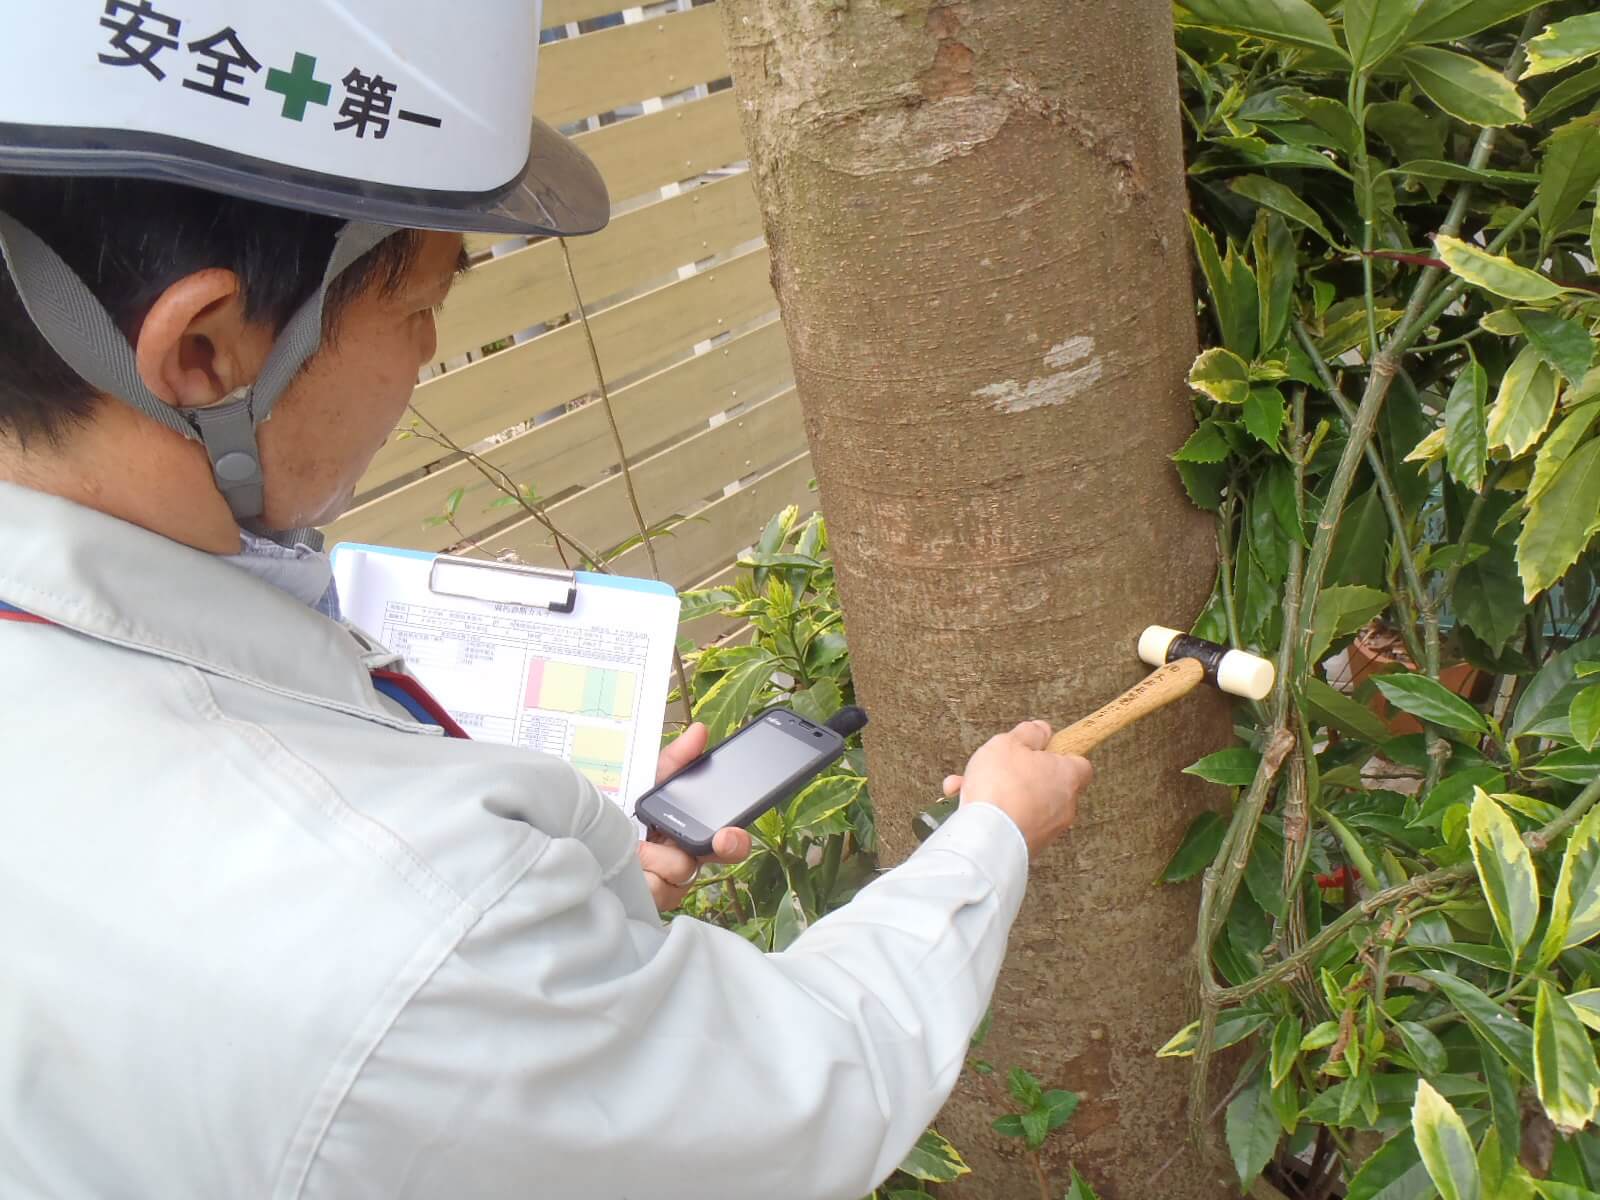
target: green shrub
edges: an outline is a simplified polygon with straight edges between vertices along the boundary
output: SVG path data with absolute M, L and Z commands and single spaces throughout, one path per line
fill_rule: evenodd
M 1583 4 L 1511 0 L 1195 0 L 1177 9 L 1194 237 L 1210 345 L 1194 363 L 1197 430 L 1174 458 L 1192 500 L 1217 514 L 1222 570 L 1197 632 L 1276 657 L 1280 684 L 1266 703 L 1240 709 L 1241 743 L 1190 768 L 1235 793 L 1230 819 L 1196 822 L 1165 878 L 1202 878 L 1200 1019 L 1161 1051 L 1196 1057 L 1196 1119 L 1203 1126 L 1212 1053 L 1231 1043 L 1246 1048 L 1225 1118 L 1228 1150 L 1245 1185 L 1285 1149 L 1315 1160 L 1311 1174 L 1344 1172 L 1351 1197 L 1587 1195 L 1600 1190 L 1600 1078 L 1590 1034 L 1600 1023 L 1600 842 L 1600 602 L 1591 537 L 1600 527 L 1600 371 L 1594 365 L 1600 243 L 1600 19 Z M 1365 629 L 1360 656 L 1386 631 L 1395 649 L 1354 685 L 1335 667 Z M 1394 710 L 1414 716 L 1422 733 L 1393 729 Z

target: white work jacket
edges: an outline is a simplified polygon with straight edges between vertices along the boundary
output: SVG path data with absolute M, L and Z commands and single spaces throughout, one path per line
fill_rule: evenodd
M 637 863 L 634 824 L 564 762 L 521 749 L 445 738 L 373 691 L 367 669 L 380 659 L 349 630 L 232 564 L 61 499 L 0 483 L 0 600 L 56 624 L 0 622 L 0 1197 L 134 1200 L 480 1198 L 856 1200 L 895 1167 L 949 1094 L 991 992 L 1026 879 L 1027 851 L 1016 826 L 993 806 L 968 806 L 916 853 L 779 954 L 764 954 L 733 933 L 686 918 L 662 926 Z

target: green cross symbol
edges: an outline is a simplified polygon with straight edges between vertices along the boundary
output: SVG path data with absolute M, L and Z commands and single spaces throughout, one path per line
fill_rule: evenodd
M 308 102 L 326 106 L 331 96 L 331 85 L 315 79 L 316 58 L 296 51 L 291 72 L 285 72 L 275 68 L 269 70 L 265 86 L 267 90 L 279 93 L 284 97 L 282 117 L 302 122 Z

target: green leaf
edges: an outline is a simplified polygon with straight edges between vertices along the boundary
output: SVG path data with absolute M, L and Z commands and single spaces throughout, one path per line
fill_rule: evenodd
M 1471 58 L 1435 47 L 1420 46 L 1404 51 L 1401 60 L 1412 82 L 1440 108 L 1454 117 L 1473 125 L 1496 127 L 1522 122 L 1526 116 L 1525 106 L 1514 85 L 1498 72 Z
M 1544 245 L 1548 246 L 1566 222 L 1592 193 L 1600 179 L 1600 114 L 1576 118 L 1554 131 L 1544 144 L 1540 165 L 1540 182 L 1537 190 L 1539 226 Z
M 1216 242 L 1210 231 L 1191 215 L 1189 221 L 1195 251 L 1224 346 L 1243 355 L 1252 355 L 1256 337 L 1253 295 L 1247 298 L 1239 294 L 1237 285 L 1243 279 L 1235 270 L 1235 264 L 1231 250 L 1227 264 L 1219 254 Z
M 1270 1101 L 1270 1085 L 1264 1070 L 1255 1080 L 1235 1097 L 1228 1105 L 1225 1122 L 1226 1137 L 1236 1172 L 1242 1186 L 1246 1188 L 1258 1177 L 1275 1150 L 1281 1133 L 1280 1123 Z
M 1266 1014 L 1244 1010 L 1231 1010 L 1219 1015 L 1213 1033 L 1213 1049 L 1220 1050 L 1236 1044 L 1260 1030 L 1270 1019 Z M 1186 1026 L 1157 1051 L 1157 1057 L 1187 1057 L 1193 1054 L 1200 1022 L 1196 1021 Z
M 1600 525 L 1600 438 L 1585 443 L 1560 467 L 1541 496 L 1530 504 L 1517 545 L 1517 562 L 1527 602 L 1559 580 L 1579 557 Z
M 1043 1092 L 1042 1105 L 1047 1117 L 1047 1126 L 1049 1130 L 1054 1130 L 1066 1124 L 1076 1112 L 1081 1100 L 1079 1094 L 1064 1089 L 1053 1089 Z
M 1562 70 L 1588 58 L 1600 53 L 1600 13 L 1591 13 L 1572 17 L 1552 24 L 1529 42 L 1527 47 L 1528 65 L 1523 77 L 1530 77 Z
M 1430 1177 L 1443 1200 L 1480 1200 L 1480 1181 L 1474 1148 L 1459 1114 L 1425 1079 L 1419 1079 L 1412 1111 L 1412 1127 L 1414 1140 Z
M 860 775 L 826 775 L 810 783 L 790 803 L 785 821 L 791 830 L 810 830 L 827 823 L 859 799 L 867 781 Z
M 1332 1020 L 1321 1022 L 1303 1036 L 1299 1048 L 1302 1053 L 1309 1052 L 1329 1046 L 1338 1040 L 1340 1032 L 1340 1022 Z
M 1307 710 L 1321 720 L 1340 731 L 1379 745 L 1388 740 L 1389 732 L 1381 720 L 1368 708 L 1333 688 L 1313 675 L 1302 680 L 1302 699 Z
M 1475 1033 L 1473 1038 L 1488 1094 L 1492 1127 L 1490 1132 L 1498 1143 L 1495 1149 L 1494 1174 L 1502 1174 L 1515 1163 L 1521 1140 L 1521 1104 L 1517 1086 L 1510 1068 L 1500 1056 Z M 1481 1167 L 1486 1157 L 1481 1151 L 1479 1157 Z M 1488 1194 L 1493 1198 L 1497 1194 L 1491 1189 Z
M 1512 635 L 1521 628 L 1526 611 L 1522 603 L 1520 582 L 1515 565 L 1514 529 L 1498 533 L 1488 552 L 1477 561 L 1468 563 L 1458 577 L 1453 596 L 1458 618 L 1486 644 L 1491 653 L 1498 654 Z
M 997 1132 L 1004 1136 L 1013 1137 L 1021 1139 L 1026 1137 L 1026 1131 L 1023 1125 L 1021 1115 L 1016 1113 L 1009 1113 L 996 1118 L 992 1123 L 991 1127 Z
M 1484 290 L 1510 299 L 1528 302 L 1539 302 L 1553 299 L 1562 293 L 1560 286 L 1534 271 L 1517 265 L 1505 256 L 1495 255 L 1454 237 L 1435 235 L 1434 247 L 1453 274 Z
M 1594 340 L 1582 325 L 1541 309 L 1517 309 L 1515 314 L 1524 333 L 1543 361 L 1576 386 L 1583 381 L 1593 357 Z M 1600 133 L 1596 134 L 1596 144 L 1600 147 Z
M 1043 1143 L 1049 1131 L 1047 1113 L 1041 1109 L 1031 1109 L 1020 1114 L 1020 1122 L 1026 1143 L 1031 1149 L 1038 1149 Z
M 925 1131 L 897 1169 L 915 1179 L 935 1183 L 949 1183 L 971 1171 L 953 1144 L 933 1129 Z
M 1423 0 L 1406 33 L 1406 40 L 1411 43 L 1431 43 L 1456 41 L 1522 14 L 1538 6 L 1541 0 Z
M 1227 825 L 1220 814 L 1207 810 L 1200 813 L 1191 824 L 1178 848 L 1162 872 L 1159 881 L 1169 883 L 1183 882 L 1196 877 L 1210 865 L 1221 846 Z
M 1188 381 L 1191 387 L 1219 403 L 1230 404 L 1243 404 L 1250 392 L 1249 365 L 1236 354 L 1224 348 L 1214 347 L 1202 352 L 1196 359 L 1189 372 Z
M 1554 430 L 1541 444 L 1535 459 L 1533 474 L 1525 492 L 1528 503 L 1533 503 L 1546 492 L 1562 466 L 1590 431 L 1600 413 L 1600 402 L 1590 402 L 1569 410 Z
M 1585 685 L 1577 681 L 1586 676 L 1583 666 L 1600 655 L 1600 637 L 1593 637 L 1576 643 L 1552 656 L 1525 687 L 1517 705 L 1508 733 L 1513 738 L 1532 734 L 1560 736 L 1566 734 L 1565 719 L 1573 696 Z M 1559 719 L 1559 728 L 1552 728 L 1552 719 Z
M 1600 1200 L 1600 1194 L 1580 1186 L 1561 1182 L 1551 1179 L 1532 1179 L 1532 1185 L 1542 1200 Z
M 1425 1074 L 1434 1075 L 1446 1071 L 1447 1061 L 1445 1050 L 1438 1039 L 1427 1027 L 1419 1023 L 1402 1021 L 1395 1026 L 1408 1053 L 1419 1070 Z
M 1252 234 L 1252 247 L 1258 291 L 1259 348 L 1264 353 L 1270 353 L 1282 342 L 1287 332 L 1297 276 L 1297 250 L 1294 236 L 1284 221 L 1273 212 L 1260 212 Z
M 1031 1107 L 1040 1104 L 1043 1098 L 1043 1091 L 1037 1078 L 1023 1068 L 1015 1067 L 1008 1072 L 1007 1078 L 1008 1090 L 1013 1099 L 1020 1105 Z
M 1446 728 L 1463 732 L 1487 732 L 1487 725 L 1482 715 L 1466 701 L 1450 692 L 1435 680 L 1419 674 L 1397 674 L 1380 677 L 1374 681 L 1387 700 L 1396 707 L 1425 721 Z
M 1074 1166 L 1071 1170 L 1071 1185 L 1063 1200 L 1099 1200 L 1097 1193 L 1079 1173 Z
M 771 552 L 753 552 L 741 556 L 737 561 L 737 565 L 744 568 L 801 568 L 809 570 L 820 570 L 826 565 L 814 557 L 800 554 Z
M 1593 1117 L 1600 1102 L 1600 1073 L 1588 1035 L 1571 1005 L 1544 980 L 1538 984 L 1534 1023 L 1534 1059 L 1536 1088 L 1541 1105 L 1554 1124 L 1565 1133 L 1575 1133 Z
M 739 663 L 726 672 L 711 688 L 695 707 L 694 717 L 708 726 L 710 745 L 716 745 L 753 715 L 756 698 L 779 665 L 778 660 L 769 653 L 763 652 Z
M 1495 400 L 1487 415 L 1486 430 L 1490 447 L 1504 447 L 1512 458 L 1518 457 L 1538 441 L 1554 414 L 1559 386 L 1556 374 L 1542 359 L 1536 348 L 1531 344 L 1524 346 L 1505 373 Z
M 1226 786 L 1243 786 L 1249 784 L 1254 777 L 1260 761 L 1260 754 L 1246 747 L 1234 746 L 1212 753 L 1183 769 L 1183 773 Z
M 722 613 L 742 602 L 736 593 L 727 587 L 680 592 L 680 623 L 687 623 L 711 615 Z
M 1568 839 L 1552 898 L 1551 916 L 1539 952 L 1537 966 L 1541 968 L 1552 962 L 1564 949 L 1584 943 L 1600 932 L 1600 809 L 1591 809 L 1579 823 Z
M 1332 643 L 1359 630 L 1388 606 L 1390 598 L 1386 591 L 1362 586 L 1337 586 L 1322 589 L 1318 597 L 1312 623 L 1312 636 L 1308 653 L 1309 662 L 1319 662 L 1324 658 Z
M 1382 886 L 1367 850 L 1358 837 L 1351 829 L 1331 813 L 1323 811 L 1321 815 L 1322 819 L 1334 833 L 1340 844 L 1346 858 L 1367 887 L 1375 891 L 1380 890 Z
M 1495 945 L 1453 942 L 1428 943 L 1424 942 L 1405 946 L 1395 952 L 1425 957 L 1429 955 L 1447 955 L 1485 966 L 1503 973 L 1511 969 L 1510 957 L 1506 951 Z
M 1219 509 L 1222 499 L 1222 489 L 1227 480 L 1227 468 L 1220 464 L 1197 463 L 1178 461 L 1175 465 L 1188 498 L 1197 508 L 1214 512 Z
M 1229 188 L 1237 194 L 1296 223 L 1311 229 L 1332 246 L 1339 248 L 1340 244 L 1329 231 L 1319 215 L 1286 185 L 1262 175 L 1245 175 L 1229 180 Z
M 1600 739 L 1600 684 L 1585 689 L 1575 697 L 1569 710 L 1569 721 L 1575 741 L 1586 750 L 1593 750 Z
M 1407 463 L 1416 462 L 1422 464 L 1428 464 L 1443 458 L 1447 452 L 1447 429 L 1441 426 L 1433 430 L 1420 440 L 1404 457 L 1402 461 Z
M 1451 1002 L 1475 1032 L 1514 1068 L 1526 1078 L 1532 1078 L 1532 1032 L 1513 1015 L 1497 1004 L 1478 988 L 1455 975 L 1432 969 L 1421 969 L 1417 974 L 1434 984 Z
M 1539 896 L 1536 875 L 1529 852 L 1513 820 L 1487 793 L 1477 787 L 1469 815 L 1469 829 L 1473 859 L 1497 929 L 1515 964 L 1532 934 L 1539 915 Z
M 1406 162 L 1390 170 L 1394 173 L 1414 177 L 1447 181 L 1497 185 L 1524 186 L 1536 185 L 1539 177 L 1532 173 L 1474 167 L 1454 162 L 1429 159 L 1419 159 Z
M 1600 988 L 1593 988 L 1569 994 L 1566 998 L 1577 1016 L 1588 1028 L 1600 1031 Z
M 1173 461 L 1197 463 L 1219 463 L 1225 461 L 1232 450 L 1217 420 L 1208 418 L 1202 421 L 1180 450 L 1172 455 Z
M 1579 103 L 1600 91 L 1600 66 L 1594 66 L 1559 82 L 1541 97 L 1530 112 L 1528 120 L 1530 124 L 1542 123 Z
M 1278 449 L 1279 437 L 1287 416 L 1286 402 L 1282 394 L 1276 387 L 1259 386 L 1251 388 L 1243 406 L 1242 421 L 1247 431 L 1259 441 L 1271 448 Z
M 1346 0 L 1343 9 L 1346 44 L 1355 69 L 1359 71 L 1368 70 L 1382 60 L 1403 41 L 1417 6 L 1415 0 L 1408 3 L 1401 0 Z
M 1545 755 L 1538 763 L 1526 768 L 1529 772 L 1575 783 L 1588 783 L 1600 777 L 1600 752 L 1584 750 L 1578 747 L 1568 747 Z
M 1380 588 L 1385 582 L 1385 568 L 1390 530 L 1387 515 L 1376 487 L 1371 487 L 1347 503 L 1337 529 L 1324 578 L 1326 584 L 1357 584 Z
M 1354 156 L 1363 142 L 1363 135 L 1348 107 L 1339 101 L 1324 97 L 1299 94 L 1284 97 L 1285 105 L 1301 115 L 1328 135 L 1334 146 L 1348 155 Z
M 1332 50 L 1344 57 L 1329 25 L 1319 12 L 1303 0 L 1186 0 L 1184 6 L 1199 24 L 1310 48 Z
M 1446 459 L 1450 476 L 1475 493 L 1481 490 L 1485 479 L 1488 447 L 1486 429 L 1487 374 L 1469 350 L 1469 364 L 1458 373 L 1445 403 Z
M 1430 1200 L 1436 1193 L 1426 1167 L 1419 1154 L 1412 1133 L 1408 1129 L 1395 1134 L 1367 1159 L 1351 1179 L 1346 1192 L 1346 1200 Z
M 809 919 L 801 901 L 793 890 L 786 890 L 776 906 L 772 927 L 772 950 L 780 953 L 796 941 L 809 925 Z
M 1421 159 L 1436 160 L 1440 158 L 1451 123 L 1447 116 L 1424 110 L 1421 104 L 1396 101 L 1382 101 L 1368 105 L 1365 126 L 1394 150 L 1395 156 L 1401 162 Z
M 1298 1015 L 1290 1014 L 1280 1018 L 1275 1028 L 1272 1040 L 1269 1072 L 1271 1087 L 1278 1087 L 1288 1078 L 1299 1055 L 1302 1035 L 1302 1024 Z

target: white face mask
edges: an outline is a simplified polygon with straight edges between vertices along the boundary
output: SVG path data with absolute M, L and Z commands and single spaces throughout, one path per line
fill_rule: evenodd
M 341 619 L 331 564 L 327 555 L 304 544 L 298 544 L 291 548 L 241 529 L 241 549 L 238 554 L 222 557 L 222 561 L 232 564 L 335 620 Z

